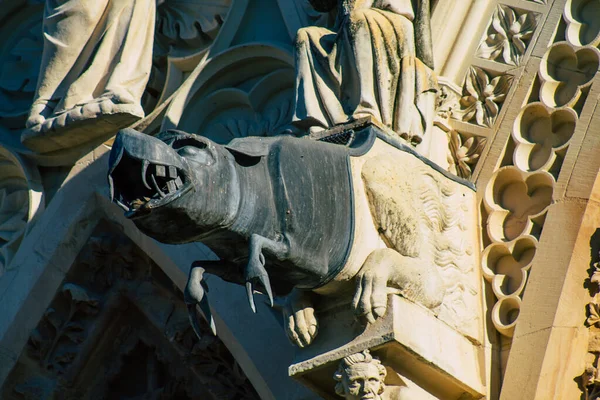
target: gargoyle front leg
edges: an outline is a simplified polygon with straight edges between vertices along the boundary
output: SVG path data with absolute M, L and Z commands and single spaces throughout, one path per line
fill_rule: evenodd
M 353 307 L 357 316 L 365 319 L 369 323 L 374 323 L 376 319 L 382 317 L 387 309 L 387 295 L 391 293 L 397 293 L 410 300 L 421 304 L 430 309 L 434 309 L 442 303 L 444 295 L 444 285 L 435 265 L 426 263 L 419 259 L 403 256 L 393 249 L 387 248 L 373 251 L 367 258 L 356 277 L 357 288 L 353 301 Z
M 190 322 L 197 336 L 201 338 L 200 319 L 200 313 L 202 313 L 208 323 L 213 334 L 216 335 L 216 326 L 210 308 L 207 295 L 206 294 L 209 290 L 204 278 L 204 273 L 207 272 L 218 276 L 227 281 L 240 284 L 240 274 L 236 273 L 239 269 L 236 264 L 223 260 L 209 260 L 205 261 L 196 261 L 192 263 L 187 284 L 184 293 L 184 300 L 187 305 Z
M 206 294 L 208 291 L 208 287 L 203 279 L 203 275 L 205 271 L 202 266 L 202 262 L 197 261 L 192 264 L 189 275 L 187 284 L 184 290 L 184 300 L 187 306 L 190 323 L 198 338 L 201 338 L 200 319 L 199 312 L 201 312 L 209 324 L 212 332 L 216 337 L 216 327 L 210 308 Z M 215 261 L 208 261 L 209 264 Z
M 311 344 L 316 336 L 318 331 L 318 324 L 315 313 L 311 296 L 312 292 L 295 288 L 286 298 L 285 305 L 283 309 L 284 323 L 287 335 L 291 342 L 302 348 Z
M 256 309 L 253 296 L 254 284 L 260 284 L 264 289 L 268 295 L 271 307 L 273 307 L 273 295 L 268 274 L 265 268 L 265 258 L 263 254 L 264 249 L 274 256 L 281 259 L 285 257 L 289 252 L 289 248 L 285 243 L 272 240 L 256 234 L 252 234 L 249 241 L 249 258 L 244 275 L 245 279 L 248 299 L 252 311 L 256 313 Z

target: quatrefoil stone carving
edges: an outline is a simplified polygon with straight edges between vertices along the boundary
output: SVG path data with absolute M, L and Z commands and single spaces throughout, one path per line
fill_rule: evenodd
M 491 318 L 493 324 L 498 331 L 505 336 L 512 337 L 520 311 L 521 297 L 527 282 L 529 271 L 536 253 L 538 242 L 536 238 L 530 235 L 524 235 L 509 243 L 495 243 L 487 247 L 482 255 L 482 269 L 485 279 L 491 283 L 492 289 L 498 300 L 492 310 Z
M 573 135 L 578 117 L 576 112 L 570 108 L 555 110 L 550 109 L 541 103 L 537 102 L 530 104 L 521 111 L 515 122 L 512 135 L 517 147 L 513 154 L 513 162 L 519 169 L 526 171 L 549 170 L 558 155 L 564 156 L 569 145 L 570 140 Z
M 600 51 L 592 47 L 586 47 L 576 50 L 565 42 L 559 42 L 550 47 L 544 56 L 539 71 L 539 76 L 542 82 L 540 90 L 540 99 L 546 106 L 554 108 L 566 106 L 573 107 L 577 102 L 584 91 L 588 89 L 600 66 Z
M 512 337 L 515 329 L 520 312 L 521 304 L 522 302 L 520 296 L 512 296 L 500 299 L 495 305 L 492 310 L 491 319 L 494 326 L 501 334 L 507 337 Z
M 555 181 L 552 175 L 545 171 L 541 171 L 533 173 L 524 172 L 513 166 L 502 168 L 495 173 L 487 187 L 484 197 L 484 203 L 489 214 L 487 221 L 487 231 L 491 240 L 495 242 L 509 242 L 524 234 L 528 234 L 532 232 L 535 226 L 542 227 L 548 207 L 552 202 L 553 190 Z
M 596 0 L 568 0 L 565 6 L 564 17 L 567 23 L 566 33 L 566 37 L 569 43 L 573 45 L 582 47 L 587 45 L 596 46 L 600 45 L 600 18 L 597 17 L 600 15 L 600 3 Z
M 506 243 L 495 243 L 486 248 L 482 256 L 483 260 L 482 264 L 482 268 L 484 276 L 491 284 L 494 293 L 498 299 L 511 296 L 518 296 L 522 293 L 526 283 L 527 275 L 532 263 L 538 243 L 534 236 L 529 235 L 525 235 L 512 242 Z

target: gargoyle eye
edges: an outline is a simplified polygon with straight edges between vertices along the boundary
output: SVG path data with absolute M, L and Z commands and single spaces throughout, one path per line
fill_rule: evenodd
M 207 143 L 204 142 L 191 137 L 184 137 L 186 138 L 176 139 L 171 143 L 172 148 L 176 150 L 178 150 L 185 147 L 193 147 L 203 149 L 207 147 Z
M 185 158 L 188 162 L 193 163 L 204 165 L 210 165 L 214 162 L 214 158 L 212 154 L 209 150 L 207 145 L 201 142 L 196 141 L 192 139 L 189 143 L 184 144 L 179 141 L 173 144 L 173 147 L 181 157 Z

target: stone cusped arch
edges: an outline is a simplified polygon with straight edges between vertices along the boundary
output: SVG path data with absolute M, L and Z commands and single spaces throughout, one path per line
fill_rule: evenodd
M 204 64 L 195 81 L 188 88 L 184 87 L 177 93 L 167 111 L 161 129 L 178 129 L 205 135 L 218 142 L 223 143 L 240 136 L 261 136 L 269 134 L 275 134 L 291 121 L 293 111 L 294 89 L 294 63 L 291 49 L 279 45 L 262 43 L 250 43 L 232 47 L 216 55 Z M 227 126 L 227 121 L 234 113 L 237 127 Z M 211 127 L 221 131 L 221 135 L 211 132 Z

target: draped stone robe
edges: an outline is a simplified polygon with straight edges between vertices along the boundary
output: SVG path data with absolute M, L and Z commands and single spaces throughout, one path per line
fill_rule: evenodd
M 296 63 L 297 73 L 294 124 L 303 129 L 314 127 L 326 128 L 365 116 L 371 116 L 406 139 L 416 144 L 421 142 L 425 133 L 432 125 L 437 81 L 434 72 L 417 58 L 413 22 L 415 15 L 411 0 L 348 0 L 337 6 L 343 8 L 338 14 L 336 25 L 332 28 L 311 26 L 299 30 L 296 42 Z
M 156 0 L 46 0 L 43 26 L 44 50 L 36 94 L 28 122 L 28 127 L 43 123 L 45 119 L 59 115 L 79 106 L 108 99 L 115 104 L 135 104 L 143 116 L 140 101 L 151 71 L 155 18 Z

